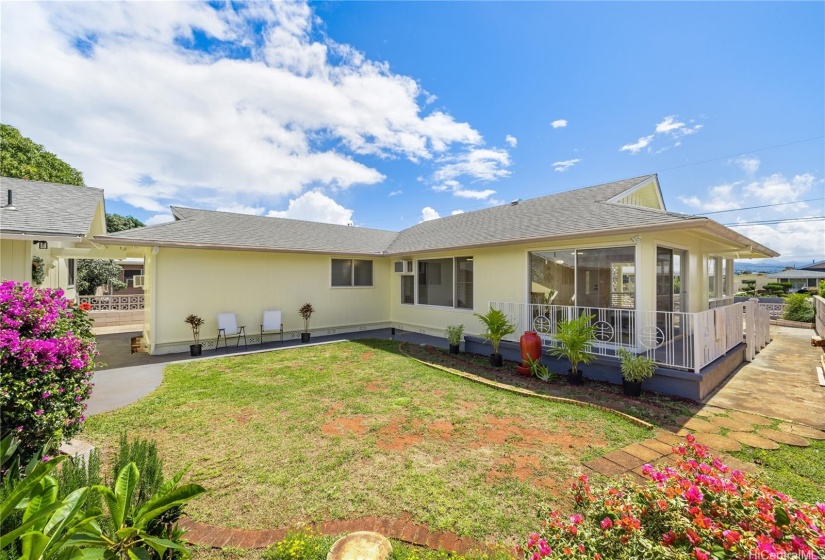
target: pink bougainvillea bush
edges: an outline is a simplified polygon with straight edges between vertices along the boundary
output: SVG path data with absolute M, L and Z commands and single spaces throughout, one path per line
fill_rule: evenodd
M 0 286 L 0 424 L 3 437 L 12 432 L 20 441 L 19 450 L 24 457 L 35 453 L 50 440 L 56 444 L 73 436 L 81 429 L 84 419 L 85 401 L 91 394 L 91 377 L 94 369 L 95 345 L 87 310 L 75 307 L 65 298 L 62 290 L 41 289 L 11 281 L 1 281 Z
M 526 560 L 574 558 L 599 560 L 624 559 L 792 559 L 802 560 L 825 559 L 825 503 L 807 504 L 799 502 L 762 484 L 743 472 L 731 469 L 709 455 L 706 447 L 696 444 L 693 436 L 687 436 L 687 443 L 673 449 L 681 457 L 675 466 L 658 469 L 646 464 L 643 469 L 649 480 L 644 486 L 626 482 L 592 489 L 586 476 L 581 476 L 572 488 L 579 513 L 568 516 L 552 511 L 542 514 L 544 521 L 540 531 L 531 534 L 520 550 Z

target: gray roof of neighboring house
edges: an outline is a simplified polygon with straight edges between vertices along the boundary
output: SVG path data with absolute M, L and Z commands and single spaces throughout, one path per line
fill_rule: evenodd
M 825 271 L 825 261 L 818 261 L 820 262 L 815 262 L 809 265 L 801 267 L 800 268 L 804 270 L 814 270 Z
M 98 239 L 113 238 L 169 246 L 182 246 L 223 247 L 227 248 L 353 254 L 381 254 L 397 234 L 396 232 L 288 219 L 177 207 L 171 207 L 178 221 L 118 232 Z
M 648 175 L 560 193 L 424 222 L 399 232 L 395 232 L 287 219 L 172 207 L 176 222 L 130 230 L 95 238 L 105 243 L 109 239 L 145 245 L 359 254 L 406 254 L 511 243 L 562 237 L 634 231 L 647 228 L 705 226 L 713 229 L 717 234 L 730 237 L 737 242 L 758 244 L 706 218 L 687 216 L 655 209 L 607 201 L 655 177 Z
M 825 270 L 812 270 L 791 269 L 768 274 L 768 278 L 786 278 L 790 279 L 825 278 Z
M 0 200 L 5 207 L 8 202 L 8 190 L 12 190 L 12 203 L 16 211 L 6 208 L 0 209 L 0 233 L 53 236 L 84 236 L 88 234 L 98 205 L 103 199 L 105 192 L 101 189 L 43 182 L 4 177 L 0 177 Z

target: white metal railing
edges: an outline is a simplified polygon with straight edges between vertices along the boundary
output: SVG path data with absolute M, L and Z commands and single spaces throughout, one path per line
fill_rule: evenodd
M 574 318 L 583 313 L 593 316 L 591 323 L 595 328 L 597 338 L 590 353 L 613 357 L 619 348 L 626 348 L 653 358 L 659 365 L 699 372 L 703 367 L 712 362 L 743 341 L 744 332 L 743 319 L 746 303 L 740 303 L 696 313 L 645 311 L 626 309 L 528 304 L 509 302 L 490 302 L 491 307 L 502 310 L 516 326 L 517 332 L 505 339 L 517 342 L 521 332 L 530 330 L 538 332 L 545 347 L 557 346 L 556 337 L 558 322 Z
M 786 304 L 784 303 L 759 303 L 760 307 L 767 310 L 771 319 L 776 320 L 782 318 Z
M 140 310 L 144 308 L 144 295 L 111 295 L 89 296 L 77 296 L 78 303 L 90 303 L 93 311 L 115 311 Z

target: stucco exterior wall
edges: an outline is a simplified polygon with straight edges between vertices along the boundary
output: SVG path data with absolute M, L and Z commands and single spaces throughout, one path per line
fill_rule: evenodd
M 31 282 L 31 272 L 32 244 L 30 240 L 22 240 L 0 239 L 0 278 L 7 280 L 14 280 L 20 282 Z
M 331 287 L 331 256 L 243 251 L 227 251 L 160 248 L 157 254 L 147 256 L 145 271 L 149 282 L 147 314 L 154 321 L 146 339 L 151 341 L 153 353 L 160 354 L 186 350 L 192 342 L 191 329 L 183 320 L 190 314 L 197 314 L 206 321 L 201 330 L 201 339 L 204 343 L 217 337 L 217 313 L 235 312 L 239 325 L 246 325 L 247 336 L 259 334 L 263 310 L 281 310 L 286 336 L 298 336 L 303 329 L 303 322 L 297 311 L 305 303 L 310 302 L 316 310 L 310 322 L 310 331 L 323 334 L 333 329 L 337 331 L 387 327 L 389 318 L 389 299 L 390 259 L 373 258 L 373 287 Z M 351 258 L 343 255 L 334 258 Z

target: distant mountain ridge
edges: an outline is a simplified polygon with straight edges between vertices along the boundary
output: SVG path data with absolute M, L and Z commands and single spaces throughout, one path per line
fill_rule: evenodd
M 779 272 L 789 267 L 796 268 L 801 268 L 820 261 L 778 261 L 774 259 L 767 259 L 757 262 L 734 261 L 734 274 L 740 274 L 747 271 L 754 273 L 770 273 Z

